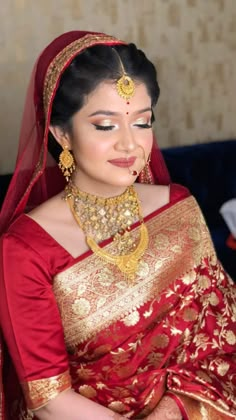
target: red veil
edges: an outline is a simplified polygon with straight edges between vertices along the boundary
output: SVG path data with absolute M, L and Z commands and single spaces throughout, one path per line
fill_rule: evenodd
M 56 163 L 49 154 L 47 149 L 48 135 L 52 104 L 61 76 L 74 57 L 87 48 L 97 44 L 111 45 L 124 44 L 126 43 L 110 36 L 100 33 L 81 31 L 72 31 L 59 36 L 46 47 L 39 57 L 34 67 L 28 89 L 22 122 L 17 159 L 14 174 L 4 201 L 0 216 L 0 234 L 5 231 L 17 216 L 26 211 L 35 207 L 64 188 L 64 180 Z M 161 184 L 169 184 L 170 180 L 169 174 L 160 151 L 154 140 L 150 166 L 155 182 Z M 47 80 L 48 68 L 53 75 Z M 45 100 L 45 90 L 47 94 Z
M 26 97 L 20 135 L 18 152 L 15 170 L 0 213 L 0 235 L 7 230 L 11 223 L 22 213 L 35 207 L 63 189 L 65 181 L 56 163 L 48 152 L 47 145 L 52 103 L 62 74 L 74 57 L 88 47 L 99 44 L 110 45 L 125 44 L 124 42 L 110 36 L 100 33 L 80 31 L 71 31 L 60 36 L 49 44 L 40 55 L 33 69 Z M 169 174 L 158 146 L 154 144 L 152 152 L 151 168 L 155 182 L 162 184 L 170 184 Z M 4 418 L 4 405 L 3 386 L 0 373 L 0 419 Z M 2 368 L 3 360 L 3 352 L 0 339 L 0 368 Z M 52 77 L 48 78 L 48 70 Z

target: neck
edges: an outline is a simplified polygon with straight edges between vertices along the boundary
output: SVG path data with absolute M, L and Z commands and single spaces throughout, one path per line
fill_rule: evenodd
M 115 197 L 120 195 L 124 193 L 124 191 L 130 186 L 128 185 L 123 186 L 121 185 L 112 185 L 108 183 L 104 183 L 98 182 L 95 180 L 83 180 L 82 177 L 77 176 L 73 176 L 72 182 L 78 189 L 91 195 L 92 195 L 104 198 Z

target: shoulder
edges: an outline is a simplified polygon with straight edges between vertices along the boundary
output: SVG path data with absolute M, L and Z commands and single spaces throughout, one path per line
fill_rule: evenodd
M 62 193 L 60 193 L 46 201 L 28 213 L 28 216 L 40 224 L 40 221 L 43 219 L 44 223 L 49 219 L 51 220 L 52 218 L 57 219 L 61 217 L 61 214 L 65 208 L 65 200 L 64 202 Z
M 60 193 L 29 213 L 28 216 L 38 225 L 38 229 L 41 229 L 43 237 L 48 244 L 48 246 L 56 248 L 58 253 L 75 258 L 87 251 L 88 248 L 84 234 L 73 216 L 67 201 L 63 199 L 63 193 Z
M 4 236 L 7 237 L 15 237 L 29 245 L 30 245 L 34 242 L 34 238 L 39 236 L 43 236 L 40 221 L 42 220 L 45 222 L 42 224 L 46 224 L 48 220 L 56 220 L 60 218 L 61 210 L 60 205 L 63 200 L 59 198 L 59 195 L 48 200 L 28 213 L 27 214 L 23 213 L 13 222 L 7 231 Z
M 47 260 L 47 254 L 45 251 L 45 241 L 41 231 L 38 228 L 37 224 L 32 221 L 26 214 L 22 214 L 14 221 L 7 231 L 2 235 L 1 240 L 1 254 L 10 262 L 11 260 L 14 261 L 13 266 L 19 268 L 19 265 L 29 266 L 33 260 L 42 262 Z
M 53 220 L 56 226 L 57 225 L 56 220 L 60 220 L 57 209 L 57 199 L 54 204 L 53 209 L 51 210 L 53 199 L 50 199 L 27 214 L 21 214 L 11 225 L 7 231 L 2 237 L 2 245 L 8 254 L 13 253 L 18 256 L 22 255 L 27 257 L 27 261 L 39 258 L 39 259 L 51 264 L 51 258 L 54 251 L 55 253 L 55 244 L 49 234 L 48 236 L 47 225 L 51 224 Z M 48 252 L 50 247 L 53 251 L 52 253 Z M 45 221 L 42 224 L 41 221 Z
M 55 239 L 58 240 L 58 234 L 63 236 L 68 229 L 73 225 L 73 229 L 75 227 L 72 215 L 69 209 L 68 203 L 63 199 L 63 193 L 61 193 L 51 198 L 30 212 L 27 216 L 35 222 L 45 231 Z
M 30 219 L 23 215 L 14 222 L 7 232 L 2 235 L 0 243 L 1 264 L 2 274 L 0 277 L 6 279 L 7 282 L 16 284 L 15 285 L 19 284 L 25 279 L 35 279 L 41 277 L 49 282 L 50 276 L 50 269 L 51 265 L 47 254 L 43 245 L 38 239 L 30 223 Z
M 185 186 L 178 184 L 173 183 L 171 184 L 170 185 L 170 202 L 177 201 L 175 200 L 180 200 L 188 197 L 192 194 L 191 193 Z
M 6 232 L 2 235 L 2 242 L 10 245 L 12 244 L 13 248 L 16 243 L 19 247 L 30 248 L 30 242 L 31 244 L 30 238 L 34 238 L 35 236 L 35 227 L 38 227 L 33 224 L 31 219 L 25 214 L 21 214 L 10 226 Z
M 141 204 L 143 211 L 143 215 L 145 216 L 167 205 L 175 202 L 190 196 L 189 190 L 183 186 L 178 184 L 162 185 L 139 184 L 135 184 L 135 188 L 138 194 Z

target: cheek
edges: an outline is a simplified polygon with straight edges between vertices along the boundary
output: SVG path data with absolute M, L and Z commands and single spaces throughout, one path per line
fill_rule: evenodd
M 93 163 L 101 159 L 106 157 L 111 148 L 111 144 L 109 144 L 109 141 L 106 141 L 95 138 L 91 139 L 92 138 L 87 138 L 86 140 L 82 142 L 75 148 L 74 152 L 77 162 L 81 161 L 86 162 L 84 161 Z
M 102 134 L 99 133 L 90 126 L 81 124 L 80 128 L 74 132 L 74 137 L 72 143 L 74 155 L 79 157 L 82 156 L 87 159 L 89 157 L 92 161 L 96 154 L 101 154 L 109 148 L 109 143 L 106 139 L 102 138 Z
M 145 148 L 149 153 L 151 151 L 153 143 L 153 132 L 151 131 L 149 131 L 144 134 L 140 136 L 140 143 L 144 149 Z

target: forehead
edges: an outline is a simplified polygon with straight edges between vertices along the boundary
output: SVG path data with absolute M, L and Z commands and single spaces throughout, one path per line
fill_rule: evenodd
M 135 90 L 134 94 L 128 101 L 119 95 L 116 86 L 116 82 L 112 81 L 103 81 L 97 86 L 95 90 L 88 95 L 82 109 L 84 112 L 96 110 L 96 108 L 106 109 L 114 112 L 119 111 L 119 112 L 126 111 L 128 107 L 130 111 L 147 107 L 151 107 L 151 99 L 149 95 L 145 84 L 141 82 L 135 82 Z

